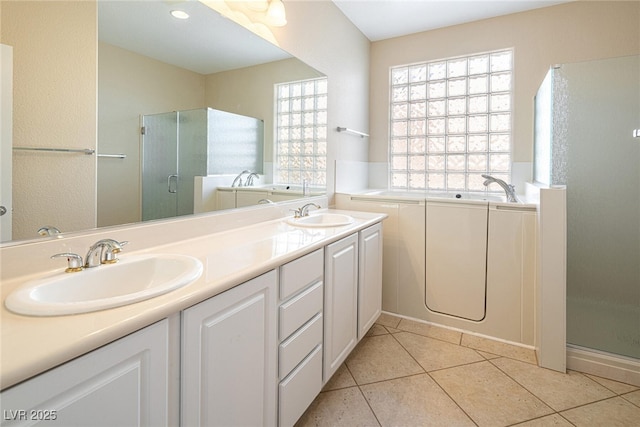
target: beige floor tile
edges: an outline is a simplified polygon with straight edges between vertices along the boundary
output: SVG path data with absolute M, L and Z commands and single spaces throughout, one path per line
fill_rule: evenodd
M 475 350 L 486 359 L 489 360 L 498 358 L 503 356 L 496 355 L 491 353 L 483 352 L 485 351 Z
M 524 422 L 516 425 L 518 427 L 556 427 L 554 426 L 563 427 L 572 427 L 572 424 L 560 415 L 558 414 L 554 414 L 548 416 Z
M 623 398 L 637 406 L 640 407 L 640 390 L 633 392 L 622 395 Z
M 474 425 L 467 415 L 457 406 L 427 374 L 413 376 L 366 385 L 361 387 L 364 395 L 382 426 L 401 426 L 405 427 L 418 426 L 452 426 L 461 427 Z
M 400 343 L 427 372 L 436 370 L 485 360 L 482 356 L 472 349 L 431 338 L 406 332 L 395 334 L 393 335 Z
M 310 426 L 343 426 L 347 427 L 358 426 L 363 426 L 370 427 L 379 425 L 374 415 L 359 389 L 353 386 L 352 388 L 323 392 L 317 397 L 296 424 L 297 427 Z
M 640 408 L 620 397 L 615 397 L 562 412 L 561 414 L 577 427 L 591 427 L 595 426 L 618 427 L 635 427 L 640 425 Z
M 631 392 L 639 389 L 639 387 L 624 383 L 608 379 L 585 373 L 584 375 L 588 377 L 602 385 L 617 394 L 621 394 Z
M 369 330 L 365 336 L 367 336 L 367 337 L 380 335 L 389 334 L 389 331 L 382 325 L 378 324 L 374 324 Z
M 342 364 L 323 388 L 323 391 L 327 391 L 332 390 L 339 389 L 356 386 L 356 383 L 353 377 L 344 364 Z
M 494 366 L 488 361 L 476 363 L 437 371 L 429 373 L 436 381 L 479 426 L 503 426 L 538 418 L 553 412 L 549 407 Z
M 377 323 L 384 326 L 388 326 L 393 328 L 397 328 L 398 325 L 402 319 L 401 318 L 388 313 L 381 313 L 380 317 L 376 320 L 376 324 Z
M 547 369 L 537 367 L 529 364 L 506 358 L 501 358 L 490 361 L 495 365 L 547 404 L 557 411 L 563 410 L 586 404 L 614 396 L 614 393 L 582 374 L 571 370 L 566 374 Z
M 379 335 L 381 336 L 367 337 L 363 338 L 358 345 L 347 359 L 346 364 L 358 385 L 365 384 L 373 382 L 397 378 L 425 372 L 420 366 L 400 344 L 394 339 L 392 335 Z
M 442 340 L 455 344 L 460 344 L 461 337 L 462 333 L 444 328 L 415 321 L 406 319 L 402 319 L 397 328 L 406 331 Z
M 400 332 L 402 332 L 401 330 L 387 326 L 385 326 L 385 328 L 388 332 L 392 334 Z
M 468 334 L 463 334 L 462 336 L 461 345 L 484 351 L 490 353 L 523 361 L 529 363 L 536 364 L 537 362 L 534 350 L 508 344 Z

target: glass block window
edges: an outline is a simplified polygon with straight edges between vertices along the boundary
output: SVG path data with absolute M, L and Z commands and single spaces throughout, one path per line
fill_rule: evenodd
M 396 190 L 463 191 L 480 192 L 487 191 L 481 174 L 490 174 L 509 183 L 511 174 L 513 53 L 510 49 L 482 54 L 393 67 L 390 71 L 390 137 L 389 141 L 390 177 L 390 188 Z M 496 186 L 490 186 L 490 191 L 500 191 Z
M 312 186 L 326 186 L 327 124 L 327 77 L 316 79 L 283 83 L 276 85 L 276 160 L 274 181 L 279 184 L 302 185 L 304 178 Z

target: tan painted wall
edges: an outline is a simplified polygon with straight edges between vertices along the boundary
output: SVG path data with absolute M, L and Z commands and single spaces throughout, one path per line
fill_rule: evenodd
M 514 48 L 514 135 L 513 162 L 531 162 L 533 153 L 533 100 L 538 88 L 550 66 L 554 64 L 630 55 L 640 53 L 640 1 L 579 1 L 571 3 L 416 34 L 372 43 L 371 50 L 370 120 L 371 124 L 370 162 L 386 162 L 388 157 L 388 121 L 389 67 L 398 65 L 457 56 L 506 48 Z
M 370 42 L 342 13 L 331 0 L 302 0 L 285 2 L 288 24 L 284 27 L 272 29 L 281 48 L 328 76 L 328 165 L 327 189 L 332 204 L 335 185 L 335 160 L 367 162 L 370 140 L 335 131 L 338 126 L 349 128 L 369 133 L 369 54 Z
M 66 2 L 2 1 L 1 42 L 14 47 L 14 81 L 13 138 L 15 147 L 44 147 L 96 149 L 97 44 L 96 23 L 96 5 L 92 2 Z M 96 227 L 96 155 L 14 151 L 13 170 L 14 239 L 38 237 L 37 228 L 44 225 L 53 225 L 63 230 L 75 230 Z
M 126 159 L 99 158 L 97 204 L 98 202 L 98 226 L 130 223 L 141 220 L 140 202 L 140 114 L 153 114 L 181 110 L 203 108 L 205 104 L 205 76 L 134 53 L 105 43 L 100 43 L 98 62 L 98 134 L 99 152 L 107 154 L 123 153 L 127 155 Z

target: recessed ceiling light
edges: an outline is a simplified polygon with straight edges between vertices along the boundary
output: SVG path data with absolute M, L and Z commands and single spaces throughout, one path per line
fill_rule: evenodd
M 184 11 L 180 10 L 173 10 L 170 12 L 173 17 L 179 19 L 187 19 L 189 18 L 189 14 Z

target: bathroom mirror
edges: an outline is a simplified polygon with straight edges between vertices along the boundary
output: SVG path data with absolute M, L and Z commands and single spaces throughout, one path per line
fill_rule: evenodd
M 273 165 L 273 96 L 275 83 L 321 77 L 321 73 L 303 63 L 278 47 L 198 2 L 155 1 L 98 1 L 89 13 L 97 16 L 97 25 L 85 17 L 80 24 L 99 35 L 96 49 L 87 48 L 87 55 L 97 55 L 97 99 L 96 104 L 97 130 L 96 156 L 87 156 L 94 167 L 88 187 L 96 186 L 95 197 L 88 197 L 87 205 L 96 204 L 88 225 L 83 208 L 72 211 L 85 218 L 68 220 L 73 213 L 65 213 L 65 225 L 58 227 L 64 232 L 73 232 L 98 227 L 133 223 L 141 220 L 140 203 L 140 168 L 141 116 L 183 110 L 211 108 L 264 120 L 264 178 L 270 183 Z M 52 193 L 59 190 L 63 193 L 67 182 L 50 183 L 54 189 L 34 191 L 30 188 L 17 187 L 31 178 L 23 176 L 17 179 L 14 165 L 14 195 L 14 207 L 21 197 L 39 199 L 30 210 L 35 219 L 24 230 L 34 230 L 32 234 L 14 233 L 14 241 L 37 238 L 36 230 L 43 225 L 57 226 L 59 221 L 47 214 L 61 209 L 68 202 Z M 87 174 L 72 167 L 78 162 L 86 163 L 83 155 L 65 156 L 61 154 L 17 152 L 13 154 L 32 158 L 39 171 L 51 168 L 50 178 L 59 175 L 55 171 L 65 167 L 64 179 L 75 180 Z M 52 2 L 23 2 L 2 0 L 2 26 L 13 19 L 19 3 L 28 3 L 30 8 L 53 7 Z M 72 96 L 73 88 L 56 86 L 56 79 L 51 79 L 47 85 L 48 97 L 63 92 L 71 104 L 79 101 Z M 41 21 L 31 21 L 32 12 L 24 12 L 18 18 L 25 20 L 21 25 L 33 24 L 34 28 L 21 33 L 41 34 L 43 30 Z M 14 48 L 14 62 L 25 62 L 21 57 L 29 54 L 30 42 Z M 22 80 L 14 78 L 14 110 L 20 109 Z M 168 13 L 177 8 L 186 9 L 191 17 L 184 21 L 177 20 Z M 54 2 L 71 11 L 80 7 L 87 7 L 86 2 Z M 66 61 L 77 61 L 73 56 L 57 55 L 50 66 L 58 67 Z M 52 25 L 55 29 L 79 25 L 75 18 Z M 29 121 L 39 122 L 38 111 L 33 111 Z M 82 198 L 85 194 L 75 194 L 69 203 Z M 61 117 L 57 122 L 67 122 L 75 118 Z M 51 141 L 52 146 L 63 146 L 65 142 Z M 21 129 L 16 129 L 14 112 L 14 140 Z M 2 43 L 7 43 L 3 29 Z M 85 125 L 79 121 L 75 125 L 80 128 Z M 14 208 L 14 215 L 19 215 L 19 210 Z

